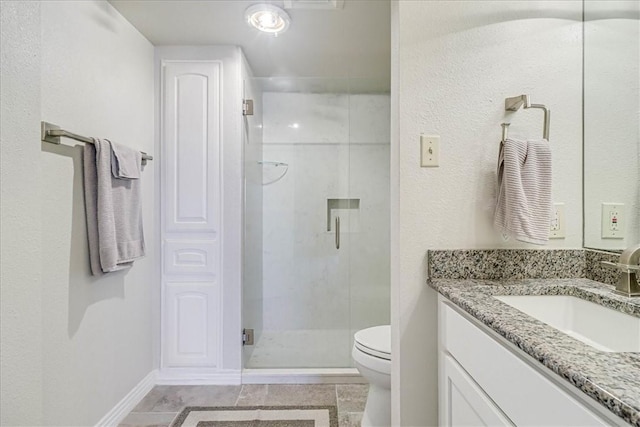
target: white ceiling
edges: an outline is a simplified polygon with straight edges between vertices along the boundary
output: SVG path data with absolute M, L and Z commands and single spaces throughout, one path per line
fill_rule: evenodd
M 258 0 L 110 0 L 111 4 L 145 36 L 153 45 L 208 45 L 217 44 L 241 46 L 256 76 L 263 77 L 280 76 L 350 78 L 366 78 L 371 80 L 371 86 L 388 90 L 390 77 L 390 0 L 345 0 L 342 8 L 330 10 L 314 9 L 287 9 L 292 21 L 288 31 L 276 37 L 261 33 L 247 25 L 244 20 L 244 11 L 248 6 L 262 2 Z M 267 2 L 283 7 L 283 0 Z

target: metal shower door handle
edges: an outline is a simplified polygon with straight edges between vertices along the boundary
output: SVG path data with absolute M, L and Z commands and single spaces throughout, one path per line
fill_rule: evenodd
M 340 247 L 340 218 L 341 217 L 337 216 L 335 218 L 335 228 L 336 238 L 335 236 L 336 249 L 339 249 Z

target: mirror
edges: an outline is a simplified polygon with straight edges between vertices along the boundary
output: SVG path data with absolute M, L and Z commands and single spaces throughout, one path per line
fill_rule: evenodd
M 585 0 L 584 5 L 584 118 L 584 151 L 583 156 L 584 184 L 584 247 L 612 251 L 618 251 L 640 243 L 640 22 L 640 1 Z

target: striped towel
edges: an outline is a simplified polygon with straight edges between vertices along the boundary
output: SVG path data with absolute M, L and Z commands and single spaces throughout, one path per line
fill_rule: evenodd
M 536 244 L 546 244 L 549 238 L 551 205 L 552 171 L 551 164 L 551 153 L 548 141 L 543 139 L 526 141 L 509 138 L 501 145 L 498 164 L 498 196 L 494 219 L 494 226 L 504 234 L 512 236 L 521 241 Z

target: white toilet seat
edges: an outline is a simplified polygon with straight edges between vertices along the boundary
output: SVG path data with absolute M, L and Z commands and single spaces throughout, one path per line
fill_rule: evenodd
M 391 360 L 391 346 L 390 325 L 382 325 L 361 330 L 355 333 L 354 338 L 354 346 L 360 351 L 368 355 L 389 361 Z
M 354 346 L 361 352 L 371 356 L 374 357 L 389 361 L 391 360 L 391 355 L 387 353 L 381 352 L 377 350 L 369 348 L 357 342 L 354 342 Z

